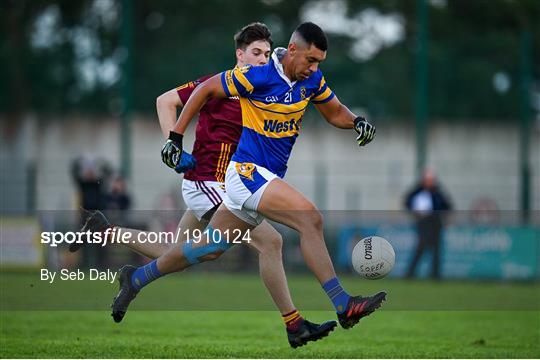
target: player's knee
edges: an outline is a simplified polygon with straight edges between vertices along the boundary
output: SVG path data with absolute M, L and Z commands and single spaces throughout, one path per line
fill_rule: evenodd
M 316 229 L 322 231 L 323 229 L 323 217 L 322 213 L 318 210 L 314 211 L 313 212 L 312 217 L 313 225 Z
M 317 207 L 311 202 L 306 199 L 305 201 L 298 205 L 299 211 L 294 211 L 296 219 L 300 228 L 307 228 L 311 229 L 314 228 L 318 229 L 322 229 L 323 222 L 323 218 L 321 213 Z
M 315 207 L 311 210 L 303 212 L 302 216 L 301 227 L 301 231 L 323 231 L 323 217 L 321 212 Z
M 268 239 L 267 240 L 262 250 L 263 253 L 272 254 L 277 254 L 281 255 L 283 242 L 282 236 L 278 233 L 276 233 L 276 234 Z
M 271 243 L 274 248 L 275 249 L 281 252 L 283 244 L 283 239 L 281 235 L 281 234 L 278 233 L 272 240 Z

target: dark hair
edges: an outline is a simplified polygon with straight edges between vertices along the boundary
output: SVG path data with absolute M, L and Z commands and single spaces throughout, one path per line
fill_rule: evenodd
M 328 47 L 328 41 L 326 36 L 323 30 L 317 25 L 311 22 L 304 22 L 297 27 L 295 31 L 297 33 L 305 40 L 308 45 L 312 44 L 322 51 L 326 51 Z
M 236 49 L 240 49 L 245 50 L 247 46 L 248 46 L 255 41 L 260 41 L 258 40 L 266 41 L 272 46 L 273 42 L 271 36 L 271 32 L 265 24 L 258 22 L 254 22 L 244 27 L 238 32 L 236 33 L 234 37 Z

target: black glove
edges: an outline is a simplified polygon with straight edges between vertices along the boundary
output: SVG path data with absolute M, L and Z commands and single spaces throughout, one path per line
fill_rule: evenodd
M 371 142 L 375 136 L 376 130 L 374 126 L 366 121 L 364 117 L 357 117 L 354 121 L 354 128 L 358 135 L 356 139 L 359 146 L 364 146 Z
M 162 160 L 169 168 L 175 169 L 180 160 L 182 152 L 182 145 L 183 135 L 172 131 L 170 131 L 168 139 L 164 145 L 161 151 Z

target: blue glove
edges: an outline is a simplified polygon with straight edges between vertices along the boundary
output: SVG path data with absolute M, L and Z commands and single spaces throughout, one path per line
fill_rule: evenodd
M 184 151 L 182 151 L 179 162 L 174 169 L 178 174 L 183 173 L 196 167 L 196 160 L 194 156 Z

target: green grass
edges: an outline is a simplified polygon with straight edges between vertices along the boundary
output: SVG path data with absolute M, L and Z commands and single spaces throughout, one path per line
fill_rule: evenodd
M 1 316 L 2 326 L 0 346 L 0 353 L 3 358 L 177 358 L 361 358 L 449 358 L 538 358 L 540 354 L 540 318 L 538 312 L 497 312 L 383 311 L 363 320 L 361 325 L 347 331 L 338 329 L 327 338 L 294 351 L 288 347 L 281 321 L 276 313 L 267 311 L 255 312 L 203 312 L 199 311 L 183 312 L 137 311 L 129 313 L 122 324 L 114 324 L 106 312 L 88 311 L 70 312 L 3 312 Z M 305 312 L 312 320 L 320 321 L 333 317 L 332 312 Z
M 338 328 L 329 337 L 296 350 L 289 348 L 279 313 L 272 311 L 271 303 L 258 277 L 250 275 L 209 275 L 194 273 L 168 277 L 149 286 L 138 298 L 122 323 L 114 324 L 107 309 L 117 286 L 103 282 L 75 281 L 47 285 L 37 280 L 35 274 L 2 274 L 0 289 L 0 358 L 277 358 L 540 358 L 540 329 L 539 284 L 460 283 L 456 282 L 439 283 L 390 280 L 367 282 L 351 277 L 342 277 L 348 288 L 370 292 L 383 288 L 389 290 L 389 302 L 381 309 L 349 331 Z M 293 297 L 304 315 L 315 322 L 335 318 L 327 299 L 311 276 L 293 276 L 290 280 Z M 160 302 L 163 308 L 176 311 L 148 310 L 160 308 Z M 486 302 L 483 307 L 476 302 Z
M 540 311 L 540 283 L 458 282 L 405 281 L 397 279 L 369 281 L 352 276 L 340 276 L 341 281 L 349 292 L 356 294 L 370 294 L 385 289 L 389 294 L 388 301 L 385 305 L 386 310 L 531 310 Z M 226 273 L 205 273 L 189 272 L 181 274 L 169 275 L 149 285 L 133 305 L 133 309 L 144 310 L 248 310 L 252 311 L 267 310 L 274 310 L 274 306 L 260 279 L 256 274 Z M 98 310 L 107 309 L 113 296 L 117 290 L 117 283 L 111 284 L 105 281 L 64 281 L 56 280 L 51 284 L 39 280 L 39 273 L 1 273 L 0 290 L 0 310 Z M 313 275 L 291 275 L 288 278 L 291 293 L 297 307 L 303 310 L 329 310 L 329 302 Z

